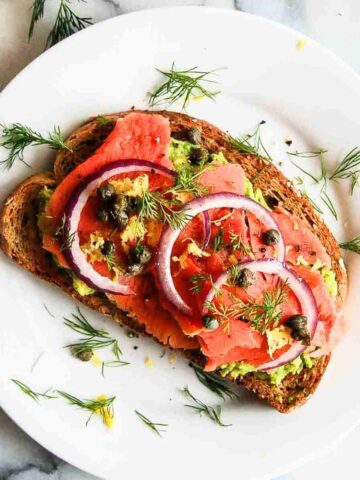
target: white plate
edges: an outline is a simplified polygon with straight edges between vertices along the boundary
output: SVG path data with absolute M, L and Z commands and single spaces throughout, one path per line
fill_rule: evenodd
M 107 478 L 153 476 L 160 479 L 200 473 L 210 479 L 238 471 L 242 478 L 268 478 L 302 463 L 322 451 L 355 426 L 360 418 L 360 385 L 359 324 L 352 325 L 349 334 L 337 351 L 313 400 L 290 415 L 281 415 L 245 393 L 240 403 L 230 402 L 223 407 L 224 420 L 234 425 L 223 429 L 184 407 L 184 399 L 179 389 L 188 383 L 198 397 L 215 404 L 218 400 L 196 381 L 186 362 L 179 357 L 172 365 L 167 355 L 160 359 L 162 350 L 148 339 L 130 339 L 115 325 L 88 310 L 85 314 L 98 325 L 104 325 L 118 338 L 130 366 L 108 370 L 106 378 L 92 364 L 83 364 L 72 358 L 62 346 L 77 337 L 62 323 L 62 317 L 74 311 L 74 304 L 58 290 L 40 282 L 1 255 L 0 288 L 1 311 L 0 380 L 1 406 L 31 436 L 54 453 L 86 471 Z M 236 135 L 251 130 L 259 120 L 265 119 L 264 140 L 277 160 L 284 160 L 286 172 L 292 174 L 285 152 L 284 137 L 292 137 L 294 149 L 304 150 L 320 146 L 328 149 L 327 159 L 330 165 L 359 142 L 360 83 L 358 77 L 341 61 L 310 40 L 301 50 L 296 49 L 300 34 L 276 24 L 248 15 L 204 8 L 176 8 L 141 12 L 112 19 L 85 30 L 48 51 L 29 66 L 0 95 L 0 121 L 8 123 L 18 121 L 45 132 L 57 124 L 67 134 L 91 115 L 127 109 L 132 106 L 145 107 L 148 93 L 161 79 L 155 68 L 168 69 L 174 60 L 179 67 L 197 66 L 206 70 L 225 66 L 218 76 L 221 93 L 215 102 L 205 100 L 191 104 L 188 112 L 210 121 Z M 24 395 L 9 381 L 16 377 L 40 391 L 53 386 L 81 397 L 92 397 L 102 393 L 117 395 L 115 428 L 108 432 L 96 418 L 85 428 L 86 415 L 60 400 L 43 401 L 40 406 Z M 351 237 L 360 231 L 359 195 L 350 198 L 344 181 L 330 191 L 342 219 L 332 226 L 339 239 Z M 355 255 L 349 257 L 350 291 L 348 317 L 356 318 L 357 302 L 355 290 L 359 288 L 360 262 Z M 1 174 L 1 198 L 5 197 L 19 181 L 31 173 L 23 164 L 17 164 L 11 172 Z M 27 149 L 26 159 L 36 171 L 47 167 L 55 154 L 45 148 Z M 141 424 L 134 414 L 135 407 L 153 420 L 170 425 L 161 439 Z M 153 369 L 144 365 L 147 355 L 155 361 Z M 44 308 L 44 302 L 57 318 L 51 318 Z

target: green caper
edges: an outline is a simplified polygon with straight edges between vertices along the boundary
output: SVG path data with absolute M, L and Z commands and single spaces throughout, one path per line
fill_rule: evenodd
M 198 146 L 197 146 L 192 149 L 192 151 L 190 155 L 190 162 L 193 164 L 199 164 L 202 162 L 207 160 L 209 156 L 209 154 L 208 150 L 202 147 Z
M 124 228 L 127 226 L 129 219 L 128 215 L 125 211 L 121 209 L 119 205 L 115 204 L 114 204 L 110 210 L 110 216 L 114 221 L 116 225 L 120 228 Z
M 105 222 L 109 221 L 109 214 L 108 210 L 104 209 L 102 209 L 97 212 L 97 218 L 102 221 Z
M 297 314 L 288 318 L 285 323 L 290 329 L 295 330 L 299 330 L 307 326 L 307 317 L 303 315 Z
M 263 240 L 266 245 L 273 245 L 277 244 L 280 240 L 280 234 L 277 230 L 273 229 L 270 229 L 263 233 Z
M 310 338 L 310 334 L 307 327 L 307 317 L 303 315 L 297 314 L 289 318 L 284 324 L 291 329 L 291 334 L 294 339 L 300 341 L 306 345 L 310 345 L 311 340 Z
M 237 285 L 242 288 L 245 289 L 251 286 L 255 283 L 255 274 L 251 270 L 247 268 L 242 268 L 237 274 L 234 280 L 235 280 L 236 285 Z
M 138 275 L 142 273 L 143 269 L 143 265 L 142 265 L 138 263 L 134 263 L 134 264 L 128 266 L 127 269 L 127 273 L 130 275 Z
M 147 264 L 150 260 L 152 255 L 151 251 L 148 247 L 143 245 L 139 243 L 132 251 L 130 255 L 131 259 L 134 263 Z
M 107 183 L 100 186 L 97 191 L 98 195 L 102 200 L 107 201 L 111 200 L 114 198 L 115 194 L 115 190 L 113 185 L 109 183 Z
M 84 362 L 90 361 L 93 356 L 93 351 L 90 349 L 85 349 L 87 350 L 82 350 L 77 352 L 73 352 L 73 355 L 80 360 Z
M 105 240 L 104 243 L 101 248 L 101 253 L 104 255 L 110 255 L 114 253 L 115 251 L 115 244 L 112 242 L 108 240 Z
M 140 203 L 140 199 L 137 197 L 126 197 L 127 203 L 127 207 L 126 211 L 129 213 L 131 213 L 135 212 L 139 209 Z
M 195 127 L 196 128 L 191 128 L 188 132 L 188 138 L 189 142 L 196 144 L 199 144 L 201 141 L 201 133 L 200 129 Z
M 217 319 L 214 317 L 210 315 L 204 315 L 202 319 L 204 327 L 209 330 L 214 330 L 218 328 L 219 327 L 219 323 Z
M 126 196 L 122 195 L 117 195 L 114 200 L 114 204 L 116 204 L 118 209 L 120 210 L 127 211 L 128 205 L 128 201 Z

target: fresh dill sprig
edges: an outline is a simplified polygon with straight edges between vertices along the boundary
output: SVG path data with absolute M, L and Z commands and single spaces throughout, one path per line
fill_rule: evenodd
M 194 67 L 184 70 L 177 70 L 173 62 L 170 71 L 165 71 L 157 69 L 157 71 L 166 77 L 166 81 L 158 87 L 155 91 L 150 94 L 149 101 L 150 106 L 166 105 L 170 106 L 182 99 L 182 108 L 185 110 L 192 98 L 202 96 L 213 100 L 221 92 L 208 90 L 203 84 L 204 82 L 209 83 L 217 83 L 214 79 L 208 78 L 218 70 L 214 70 L 206 72 L 198 70 L 198 67 Z
M 255 257 L 254 253 L 250 246 L 241 239 L 241 235 L 236 233 L 232 231 L 230 231 L 230 242 L 232 249 L 233 252 L 239 250 L 243 252 L 244 254 L 248 255 L 253 258 Z
M 249 299 L 246 303 L 239 299 L 235 299 L 231 294 L 231 296 L 234 303 L 231 307 L 231 314 L 233 318 L 240 316 L 244 316 L 251 324 L 252 328 L 256 329 L 262 334 L 264 334 L 269 326 L 276 324 L 282 316 L 282 312 L 279 307 L 286 301 L 287 295 L 286 290 L 287 282 L 272 290 L 264 292 L 260 301 L 253 299 Z
M 247 154 L 252 154 L 257 156 L 261 158 L 267 162 L 272 162 L 272 159 L 262 140 L 261 135 L 261 127 L 266 121 L 261 121 L 257 126 L 252 134 L 247 135 L 238 137 L 231 137 L 230 142 L 231 146 L 237 149 L 240 153 Z
M 309 200 L 313 207 L 319 214 L 323 215 L 324 212 L 320 209 L 320 208 L 312 199 L 308 194 L 306 191 L 304 181 L 301 176 L 298 176 L 294 178 L 294 180 L 295 184 L 299 186 L 299 185 L 303 186 L 302 194 Z
M 207 193 L 209 189 L 209 187 L 202 185 L 198 182 L 199 177 L 206 171 L 214 167 L 213 166 L 212 163 L 205 160 L 201 162 L 199 166 L 195 168 L 189 165 L 189 166 L 181 168 L 176 178 L 174 187 L 170 188 L 166 193 L 172 194 L 173 193 L 186 192 L 191 194 L 195 197 L 201 196 Z
M 323 188 L 321 192 L 320 198 L 327 207 L 336 220 L 338 219 L 338 217 L 336 209 L 334 205 L 325 188 Z
M 360 235 L 349 241 L 345 242 L 339 244 L 340 248 L 354 252 L 358 254 L 360 254 Z
M 228 306 L 221 303 L 217 304 L 217 302 L 213 301 L 208 301 L 204 303 L 204 308 L 206 308 L 210 313 L 216 317 L 220 324 L 220 328 L 227 334 L 230 335 L 230 321 L 235 318 L 238 314 L 237 310 L 235 310 L 232 306 Z
M 44 13 L 45 4 L 46 0 L 34 0 L 34 3 L 32 4 L 31 11 L 32 11 L 31 18 L 28 35 L 28 38 L 29 42 L 32 37 L 34 32 L 35 24 L 43 17 Z
M 45 303 L 43 304 L 45 309 L 49 315 L 53 318 L 55 318 L 55 316 L 50 310 Z
M 114 418 L 113 402 L 116 398 L 115 396 L 107 398 L 90 399 L 82 400 L 66 392 L 62 391 L 57 391 L 58 394 L 69 402 L 70 405 L 74 405 L 82 409 L 86 410 L 90 412 L 90 416 L 85 424 L 88 425 L 88 424 L 94 414 L 99 414 L 102 418 L 103 422 L 106 426 L 110 427 Z
M 1 125 L 2 131 L 2 140 L 0 146 L 10 151 L 6 159 L 1 161 L 0 165 L 9 170 L 17 159 L 21 161 L 27 165 L 23 158 L 25 148 L 31 145 L 35 146 L 46 145 L 53 149 L 66 150 L 72 153 L 72 150 L 66 143 L 60 132 L 60 128 L 55 126 L 53 132 L 49 133 L 48 137 L 45 137 L 40 133 L 26 126 L 19 123 L 15 123 L 9 126 Z
M 209 406 L 204 403 L 200 400 L 194 397 L 187 386 L 182 390 L 184 395 L 191 399 L 195 405 L 185 404 L 186 407 L 191 408 L 198 412 L 200 415 L 203 414 L 207 416 L 207 417 L 218 425 L 224 427 L 231 426 L 231 424 L 224 424 L 221 419 L 221 406 L 219 405 L 215 407 Z
M 60 3 L 56 19 L 53 27 L 48 36 L 46 43 L 46 48 L 50 47 L 54 45 L 60 41 L 81 30 L 92 24 L 92 18 L 88 17 L 80 17 L 71 9 L 70 4 L 71 4 L 70 0 L 60 0 Z
M 220 250 L 225 246 L 224 243 L 224 232 L 223 228 L 220 228 L 218 232 L 214 238 L 214 242 L 213 247 L 214 252 L 218 252 Z
M 168 427 L 168 424 L 158 423 L 156 423 L 147 418 L 147 417 L 137 410 L 133 411 L 143 423 L 160 436 L 161 436 L 161 432 L 165 432 L 167 431 L 163 428 L 160 427 Z
M 220 377 L 220 376 L 213 373 L 206 372 L 195 364 L 191 363 L 189 364 L 193 369 L 195 373 L 198 380 L 206 387 L 225 401 L 227 397 L 228 398 L 235 398 L 239 399 L 238 394 L 231 389 L 228 382 Z
M 118 266 L 118 263 L 115 252 L 111 252 L 113 253 L 108 253 L 104 255 L 104 258 L 107 264 L 107 267 L 110 271 Z
M 102 362 L 101 371 L 102 376 L 105 378 L 105 368 L 109 367 L 114 368 L 130 365 L 130 363 L 125 361 L 117 360 L 115 361 L 104 361 Z
M 328 151 L 320 148 L 317 150 L 305 152 L 297 152 L 299 151 L 291 152 L 286 152 L 290 156 L 294 156 L 300 158 L 320 158 L 320 162 L 321 170 L 319 177 L 317 177 L 309 172 L 299 165 L 293 161 L 291 163 L 302 172 L 309 177 L 316 183 L 318 184 L 322 182 L 326 182 L 327 175 L 327 171 L 325 163 L 325 159 L 324 154 Z
M 72 319 L 64 318 L 64 324 L 76 332 L 84 336 L 78 342 L 66 345 L 64 348 L 69 348 L 74 355 L 77 356 L 83 352 L 96 350 L 108 347 L 112 347 L 112 351 L 118 361 L 122 353 L 117 340 L 110 337 L 108 331 L 97 329 L 91 325 L 78 307 L 77 308 L 77 313 L 71 313 Z
M 53 395 L 49 395 L 48 392 L 52 389 L 49 389 L 46 391 L 42 393 L 36 392 L 34 391 L 29 387 L 20 381 L 15 379 L 11 379 L 11 381 L 19 387 L 21 391 L 38 403 L 41 398 L 48 399 L 52 399 L 57 398 L 57 397 Z
M 167 223 L 172 229 L 183 228 L 189 219 L 184 210 L 181 209 L 182 203 L 175 199 L 166 198 L 163 194 L 156 192 L 145 191 L 143 195 L 140 199 L 139 217 L 140 221 L 147 219 L 157 220 L 163 223 Z
M 320 148 L 313 151 L 306 151 L 298 152 L 300 151 L 289 152 L 291 151 L 286 152 L 288 155 L 293 156 L 300 158 L 315 158 L 320 156 L 327 152 L 327 150 Z
M 196 294 L 200 293 L 203 289 L 207 280 L 211 277 L 210 276 L 209 274 L 200 273 L 191 277 L 190 280 L 192 284 L 193 285 L 189 288 L 192 294 Z
M 358 182 L 360 171 L 360 150 L 357 146 L 350 151 L 333 171 L 329 177 L 329 179 L 335 181 L 350 178 L 352 183 L 351 184 L 351 195 L 353 192 L 355 187 Z

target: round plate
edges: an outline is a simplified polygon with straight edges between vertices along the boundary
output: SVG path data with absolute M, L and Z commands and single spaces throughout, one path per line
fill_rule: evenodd
M 181 389 L 187 384 L 196 396 L 213 405 L 222 402 L 198 383 L 186 361 L 178 355 L 176 360 L 149 339 L 129 339 L 117 325 L 84 308 L 87 318 L 119 339 L 124 359 L 130 362 L 129 366 L 106 369 L 104 378 L 99 367 L 74 360 L 63 346 L 76 340 L 77 335 L 64 325 L 63 318 L 75 311 L 75 304 L 59 290 L 37 280 L 1 255 L 0 290 L 2 321 L 0 352 L 0 385 L 1 405 L 20 427 L 45 447 L 72 464 L 101 477 L 113 478 L 132 473 L 134 477 L 151 473 L 159 479 L 200 474 L 212 479 L 239 470 L 243 479 L 267 478 L 300 464 L 322 451 L 356 425 L 360 418 L 360 375 L 359 324 L 350 325 L 348 334 L 334 354 L 328 370 L 314 398 L 305 406 L 289 415 L 281 415 L 249 394 L 223 405 L 223 420 L 232 427 L 221 428 L 186 407 Z M 0 96 L 0 122 L 21 122 L 45 133 L 58 124 L 66 135 L 92 115 L 147 106 L 148 94 L 162 79 L 156 68 L 168 70 L 174 61 L 179 68 L 196 66 L 205 71 L 221 68 L 214 78 L 220 83 L 209 86 L 222 91 L 215 100 L 192 101 L 187 113 L 207 120 L 236 135 L 250 132 L 263 119 L 263 141 L 276 161 L 282 161 L 286 173 L 291 176 L 300 174 L 287 158 L 285 138 L 292 139 L 292 150 L 327 149 L 326 160 L 329 169 L 359 141 L 360 119 L 360 81 L 344 63 L 309 39 L 297 48 L 300 35 L 294 31 L 253 16 L 215 9 L 195 8 L 173 8 L 144 11 L 114 18 L 82 31 L 46 52 L 16 77 Z M 25 395 L 11 382 L 11 378 L 19 379 L 37 391 L 53 388 L 63 390 L 81 398 L 93 398 L 100 394 L 116 395 L 116 421 L 113 430 L 107 430 L 97 417 L 85 426 L 87 415 L 61 400 L 43 400 L 38 404 Z M 325 218 L 339 239 L 350 238 L 360 231 L 359 195 L 350 196 L 347 181 L 332 185 L 329 191 L 340 217 L 336 223 L 313 189 L 308 190 L 324 211 Z M 20 163 L 0 177 L 2 200 L 25 176 L 50 167 L 55 154 L 44 147 L 26 149 L 25 159 L 33 170 Z M 355 318 L 360 271 L 360 260 L 354 255 L 349 257 L 350 292 L 346 318 Z M 135 408 L 154 421 L 169 425 L 160 438 L 136 418 Z M 296 159 L 306 168 L 319 169 L 318 160 Z M 100 351 L 103 360 L 111 360 L 111 352 Z M 152 369 L 143 362 L 147 356 L 154 361 Z

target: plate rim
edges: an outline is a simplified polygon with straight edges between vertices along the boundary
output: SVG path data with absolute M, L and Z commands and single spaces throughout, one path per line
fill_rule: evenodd
M 71 43 L 74 38 L 87 35 L 94 36 L 97 30 L 101 30 L 109 23 L 126 22 L 129 17 L 142 17 L 153 16 L 159 13 L 167 12 L 172 15 L 179 11 L 189 11 L 207 13 L 219 13 L 229 16 L 238 16 L 255 23 L 266 24 L 278 30 L 305 40 L 316 48 L 322 55 L 326 55 L 357 82 L 360 82 L 360 74 L 343 59 L 331 50 L 309 36 L 293 28 L 270 19 L 246 12 L 224 8 L 201 6 L 182 6 L 158 7 L 120 14 L 114 16 L 96 23 L 70 36 L 49 49 L 44 51 L 16 74 L 0 93 L 0 105 L 3 98 L 13 89 L 17 87 L 17 83 L 40 61 L 50 55 L 54 55 L 66 45 Z M 104 478 L 101 472 L 97 472 L 93 463 L 90 467 L 81 461 L 75 460 L 68 455 L 58 451 L 55 445 L 46 446 L 41 439 L 41 430 L 34 432 L 30 432 L 28 427 L 22 421 L 18 419 L 11 406 L 3 401 L 3 391 L 0 384 L 0 406 L 7 416 L 32 439 L 45 449 L 71 465 L 89 474 Z M 326 445 L 322 445 L 303 456 L 298 460 L 283 464 L 268 475 L 255 478 L 259 480 L 285 474 L 309 462 L 314 459 L 325 455 L 338 445 L 347 436 L 360 425 L 360 416 L 346 430 L 330 440 Z M 124 474 L 127 468 L 124 463 Z

